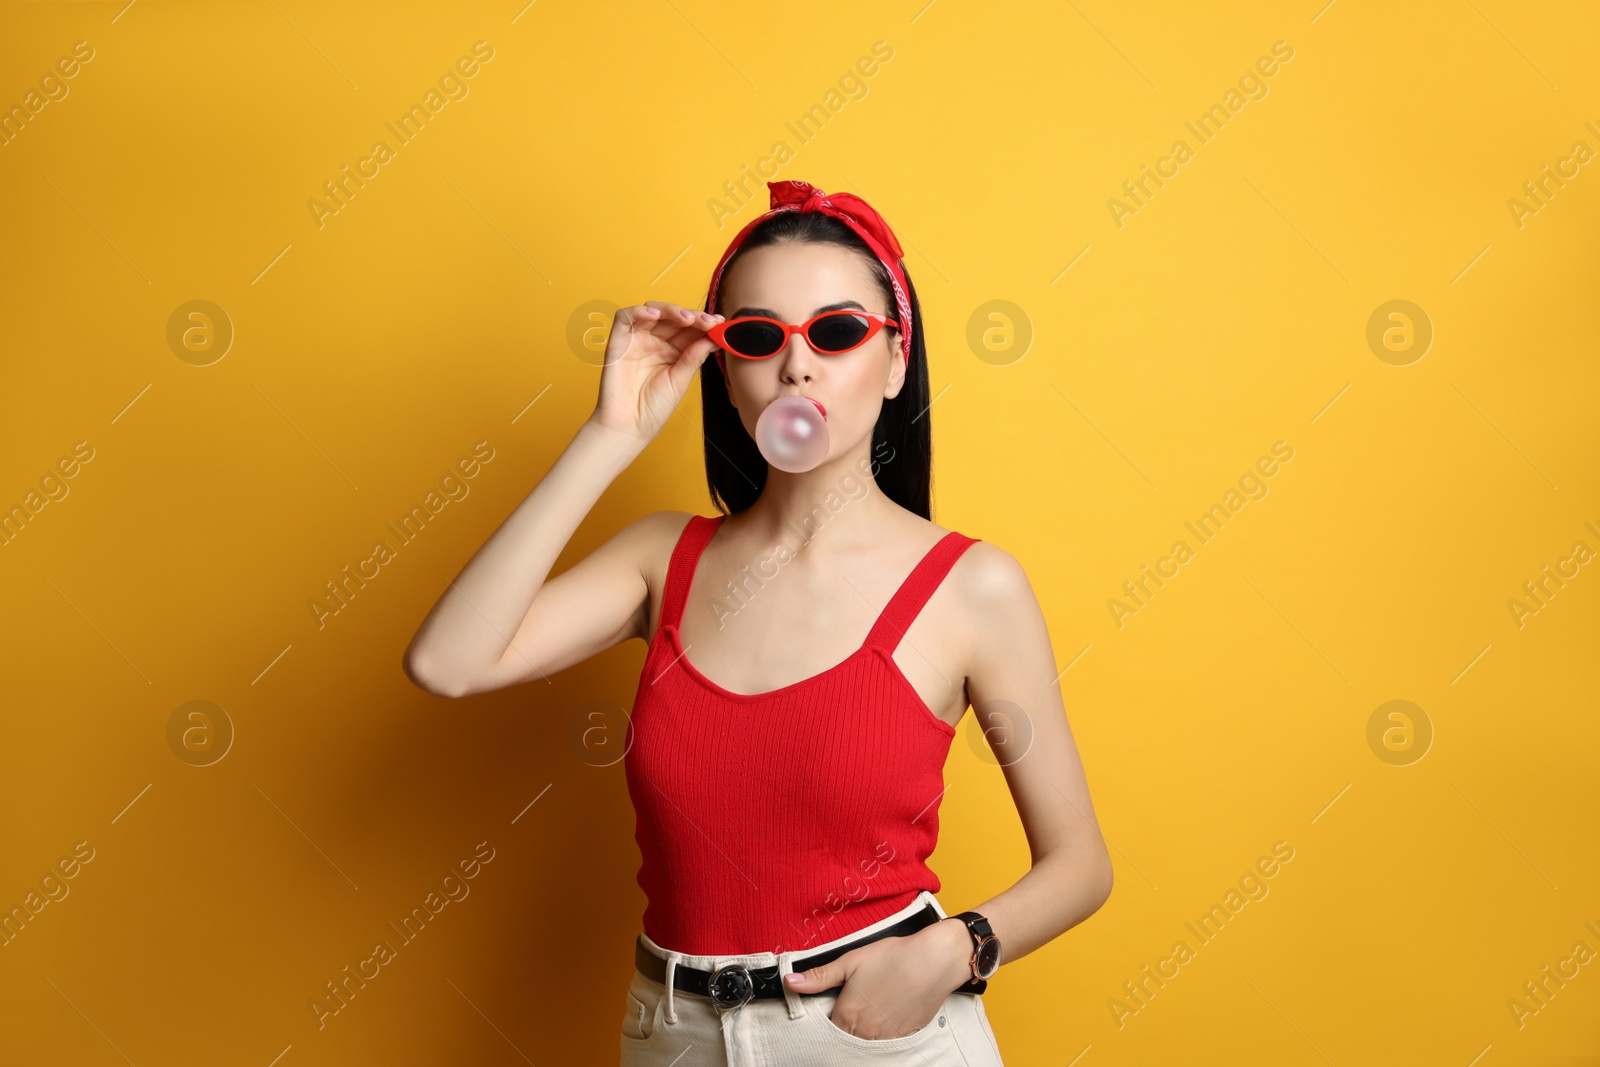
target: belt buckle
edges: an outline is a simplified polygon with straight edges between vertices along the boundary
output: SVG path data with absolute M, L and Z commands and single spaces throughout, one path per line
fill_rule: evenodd
M 708 981 L 708 993 L 719 1012 L 737 1008 L 751 1000 L 754 994 L 754 984 L 748 969 L 743 963 L 731 963 L 715 969 Z

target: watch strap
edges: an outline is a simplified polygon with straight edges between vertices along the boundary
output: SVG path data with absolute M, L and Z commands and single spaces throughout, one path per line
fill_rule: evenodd
M 959 913 L 953 917 L 963 920 L 974 937 L 975 946 L 978 937 L 993 936 L 992 928 L 985 917 L 978 912 L 969 910 Z
M 976 911 L 968 910 L 950 917 L 960 919 L 967 928 L 973 944 L 973 955 L 969 961 L 975 974 L 970 982 L 986 987 L 988 979 L 976 977 L 975 967 L 981 939 L 994 937 L 999 942 L 988 921 L 982 914 Z

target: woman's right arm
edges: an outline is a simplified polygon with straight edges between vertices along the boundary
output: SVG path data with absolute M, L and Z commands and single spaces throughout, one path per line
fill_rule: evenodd
M 722 318 L 669 303 L 654 301 L 618 310 L 607 345 L 597 407 L 547 473 L 451 582 L 414 636 L 403 657 L 403 670 L 416 685 L 438 696 L 459 697 L 544 678 L 634 636 L 644 637 L 650 600 L 644 572 L 663 539 L 683 529 L 682 513 L 659 512 L 633 522 L 574 566 L 547 581 L 553 563 L 604 490 L 654 438 L 688 390 L 689 383 L 714 346 L 704 332 Z

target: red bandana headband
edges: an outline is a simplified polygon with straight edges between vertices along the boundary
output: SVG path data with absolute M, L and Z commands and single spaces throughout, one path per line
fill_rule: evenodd
M 786 180 L 767 183 L 771 199 L 771 210 L 753 220 L 737 234 L 723 255 L 712 276 L 705 308 L 708 313 L 714 313 L 718 289 L 726 266 L 752 229 L 766 219 L 785 211 L 819 212 L 839 219 L 859 235 L 889 272 L 897 310 L 896 318 L 900 325 L 898 332 L 908 368 L 911 360 L 911 332 L 913 328 L 908 284 L 900 261 L 904 253 L 892 231 L 877 211 L 859 197 L 849 193 L 827 194 L 806 182 Z M 726 373 L 723 353 L 720 349 L 715 352 L 719 366 Z

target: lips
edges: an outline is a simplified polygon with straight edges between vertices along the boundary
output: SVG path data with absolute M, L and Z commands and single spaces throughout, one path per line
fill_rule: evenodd
M 805 398 L 809 400 L 818 408 L 820 414 L 826 419 L 826 410 L 822 403 L 814 398 L 810 397 Z

